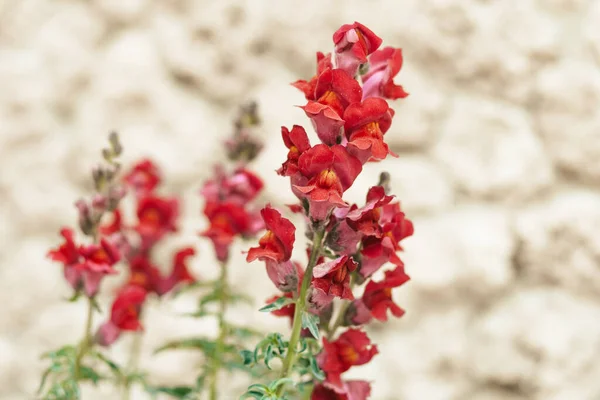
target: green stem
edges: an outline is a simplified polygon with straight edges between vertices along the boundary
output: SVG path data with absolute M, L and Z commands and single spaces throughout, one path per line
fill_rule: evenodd
M 88 298 L 88 305 L 86 322 L 85 327 L 84 336 L 82 340 L 79 345 L 78 350 L 75 361 L 74 368 L 74 372 L 75 378 L 78 382 L 81 377 L 81 363 L 84 356 L 91 347 L 91 330 L 93 318 L 94 306 L 92 298 Z
M 139 361 L 141 354 L 142 344 L 143 332 L 138 332 L 134 334 L 134 335 L 131 347 L 130 357 L 129 358 L 127 368 L 127 373 L 131 374 L 136 372 L 138 367 Z M 125 379 L 123 383 L 123 400 L 129 400 L 131 393 L 131 383 L 129 379 Z
M 291 335 L 286 356 L 284 360 L 280 378 L 286 378 L 291 374 L 294 364 L 296 356 L 296 351 L 302 328 L 302 317 L 306 310 L 306 299 L 308 289 L 312 280 L 312 273 L 322 249 L 324 236 L 325 232 L 325 228 L 320 228 L 314 232 L 313 244 L 308 264 L 303 279 L 295 306 L 295 310 Z M 285 390 L 285 385 L 280 385 L 276 393 L 278 397 L 282 396 Z
M 210 389 L 210 400 L 216 400 L 217 398 L 218 374 L 221 367 L 221 359 L 225 340 L 227 333 L 227 325 L 225 319 L 225 315 L 227 303 L 227 295 L 228 291 L 227 278 L 227 265 L 224 261 L 221 265 L 221 274 L 219 278 L 220 291 L 219 294 L 219 302 L 218 319 L 219 331 L 214 353 L 211 360 L 211 366 L 209 371 L 211 384 Z

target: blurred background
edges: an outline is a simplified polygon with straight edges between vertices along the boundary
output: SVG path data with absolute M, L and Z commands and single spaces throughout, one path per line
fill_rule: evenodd
M 166 183 L 163 191 L 183 197 L 186 218 L 172 245 L 192 244 L 201 250 L 191 269 L 200 279 L 217 275 L 211 247 L 195 233 L 205 228 L 198 189 L 211 172 L 211 164 L 225 159 L 221 141 L 232 132 L 232 120 L 240 104 L 253 98 L 259 102 L 265 151 L 252 167 L 268 182 L 263 200 L 279 205 L 293 201 L 285 180 L 274 173 L 287 154 L 280 138 L 280 125 L 311 125 L 298 107 L 305 99 L 288 83 L 314 75 L 316 50 L 330 51 L 332 33 L 342 24 L 360 20 L 383 38 L 386 45 L 404 48 L 405 66 L 396 79 L 411 95 L 392 104 L 397 112 L 386 141 L 400 157 L 369 166 L 349 193 L 349 199 L 360 202 L 382 169 L 392 173 L 392 188 L 415 223 L 416 234 L 407 240 L 403 257 L 412 280 L 398 291 L 398 301 L 407 311 L 406 317 L 370 329 L 382 353 L 354 375 L 374 382 L 373 400 L 600 400 L 600 159 L 600 0 L 483 0 L 293 1 L 225 0 L 0 0 L 0 399 L 32 399 L 44 364 L 38 354 L 82 337 L 84 304 L 64 302 L 70 293 L 58 266 L 45 259 L 46 250 L 59 243 L 58 230 L 77 221 L 73 201 L 91 190 L 90 169 L 98 161 L 109 130 L 118 130 L 123 144 L 125 166 L 147 155 L 161 166 Z M 152 306 L 147 315 L 143 365 L 157 383 L 186 383 L 195 376 L 196 356 L 172 353 L 151 357 L 151 350 L 168 339 L 199 332 L 214 333 L 214 323 L 190 320 L 176 315 L 194 306 L 194 296 Z M 233 283 L 254 296 L 258 305 L 275 292 L 260 263 L 246 265 L 238 254 L 233 265 Z M 257 307 L 231 311 L 231 318 L 270 330 L 286 330 L 286 322 L 254 311 Z M 85 390 L 84 400 L 118 398 L 108 387 Z M 129 344 L 126 337 L 113 350 L 117 359 Z M 226 383 L 234 400 L 240 394 L 234 381 Z M 162 257 L 168 261 L 172 250 L 167 243 Z M 234 254 L 250 246 L 239 243 Z

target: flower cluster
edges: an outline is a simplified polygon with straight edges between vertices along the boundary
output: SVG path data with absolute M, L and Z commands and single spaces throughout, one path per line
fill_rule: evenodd
M 96 337 L 98 343 L 105 346 L 113 343 L 119 336 L 122 331 L 138 331 L 143 328 L 139 319 L 146 296 L 151 293 L 161 296 L 169 292 L 180 283 L 192 283 L 196 280 L 189 272 L 186 261 L 196 253 L 192 247 L 185 247 L 176 251 L 173 258 L 171 271 L 165 276 L 152 259 L 152 251 L 166 235 L 177 231 L 176 222 L 179 215 L 179 201 L 175 198 L 161 196 L 157 191 L 161 182 L 161 173 L 152 160 L 144 159 L 134 165 L 124 177 L 124 184 L 134 193 L 136 222 L 128 224 L 123 221 L 123 211 L 119 208 L 114 210 L 111 222 L 100 226 L 100 232 L 119 243 L 121 252 L 129 275 L 124 285 L 118 291 L 113 303 L 109 320 L 99 327 Z
M 383 138 L 390 127 L 394 113 L 386 100 L 406 97 L 407 93 L 392 81 L 402 66 L 402 50 L 388 47 L 379 50 L 382 40 L 362 24 L 356 22 L 342 27 L 333 35 L 334 55 L 317 53 L 317 74 L 309 80 L 300 80 L 292 84 L 304 93 L 307 103 L 302 108 L 311 121 L 320 143 L 311 145 L 307 132 L 302 126 L 282 127 L 282 139 L 289 152 L 277 174 L 290 178 L 291 189 L 299 200 L 299 205 L 290 206 L 293 212 L 304 212 L 312 244 L 308 250 L 310 258 L 306 268 L 291 260 L 295 239 L 296 226 L 268 204 L 261 213 L 266 229 L 257 246 L 250 249 L 246 261 L 260 260 L 265 262 L 268 275 L 283 295 L 269 299 L 271 311 L 276 315 L 293 318 L 292 335 L 280 378 L 287 378 L 292 372 L 299 335 L 318 334 L 309 321 L 316 315 L 325 338 L 316 360 L 324 375 L 322 380 L 314 377 L 312 400 L 352 399 L 365 400 L 371 392 L 368 381 L 344 381 L 341 376 L 352 367 L 368 363 L 378 351 L 360 326 L 374 319 L 386 321 L 388 310 L 398 318 L 405 312 L 392 299 L 392 289 L 401 285 L 409 279 L 398 253 L 402 249 L 400 242 L 413 234 L 413 228 L 394 196 L 387 193 L 385 179 L 368 190 L 365 205 L 348 204 L 343 198 L 344 192 L 351 187 L 366 162 L 382 160 L 393 154 Z M 275 393 L 280 398 L 286 389 L 283 383 Z M 377 273 L 386 265 L 394 266 L 383 274 Z M 336 311 L 333 302 L 336 298 L 342 300 Z M 350 326 L 338 336 L 337 329 Z

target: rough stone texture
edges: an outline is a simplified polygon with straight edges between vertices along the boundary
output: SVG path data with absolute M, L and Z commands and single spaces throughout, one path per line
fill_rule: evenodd
M 371 328 L 382 354 L 355 375 L 375 382 L 373 400 L 598 400 L 600 393 L 598 358 L 600 350 L 600 3 L 595 0 L 453 0 L 303 1 L 301 5 L 293 1 L 101 0 L 5 0 L 0 3 L 0 285 L 0 399 L 32 399 L 43 365 L 38 354 L 80 337 L 84 306 L 63 301 L 69 292 L 56 265 L 44 258 L 47 249 L 58 242 L 58 228 L 75 222 L 74 200 L 90 189 L 89 174 L 110 129 L 119 130 L 125 149 L 125 165 L 145 155 L 155 158 L 165 172 L 167 192 L 184 197 L 186 219 L 179 234 L 156 254 L 166 261 L 175 245 L 191 243 L 201 252 L 191 267 L 198 277 L 215 277 L 211 247 L 195 235 L 206 223 L 199 214 L 198 186 L 211 174 L 210 164 L 223 158 L 219 140 L 230 132 L 236 106 L 251 97 L 260 101 L 266 149 L 254 166 L 268 184 L 263 200 L 279 205 L 293 200 L 286 181 L 273 173 L 285 156 L 279 126 L 311 125 L 298 107 L 304 99 L 288 82 L 314 75 L 315 50 L 331 50 L 331 34 L 340 24 L 358 20 L 372 27 L 390 45 L 404 48 L 405 66 L 398 79 L 412 95 L 392 104 L 398 113 L 386 140 L 401 157 L 368 166 L 347 196 L 361 202 L 382 169 L 392 173 L 392 187 L 415 222 L 416 234 L 406 242 L 404 260 L 412 280 L 398 292 L 398 302 L 408 310 L 405 318 Z M 173 303 L 151 304 L 141 362 L 155 382 L 174 384 L 193 380 L 197 357 L 176 353 L 152 356 L 151 350 L 168 339 L 194 333 L 215 334 L 215 323 L 190 321 L 177 315 L 194 307 L 194 296 L 184 296 Z M 235 245 L 233 284 L 243 290 L 251 288 L 258 304 L 274 293 L 261 264 L 245 265 L 241 253 L 249 244 Z M 243 307 L 231 311 L 231 319 L 270 330 L 286 331 L 287 323 Z M 118 398 L 114 392 L 103 386 L 84 389 L 85 400 Z M 236 399 L 246 381 L 237 377 L 226 383 L 231 392 L 222 399 Z M 115 358 L 125 361 L 130 343 L 126 337 L 113 350 Z M 108 282 L 104 305 L 118 281 Z M 132 399 L 148 398 L 137 390 Z
M 459 189 L 467 195 L 476 198 L 483 198 L 503 200 L 521 200 L 536 194 L 552 183 L 553 174 L 550 162 L 543 150 L 541 141 L 535 136 L 527 114 L 523 110 L 483 98 L 460 96 L 454 100 L 449 116 L 441 130 L 441 136 L 434 150 L 435 156 L 442 162 L 456 182 Z
M 518 272 L 524 280 L 561 287 L 577 292 L 584 292 L 600 298 L 600 236 L 596 233 L 600 232 L 600 197 L 597 193 L 580 191 L 563 193 L 548 201 L 523 210 L 517 215 L 516 224 L 518 247 L 514 261 Z

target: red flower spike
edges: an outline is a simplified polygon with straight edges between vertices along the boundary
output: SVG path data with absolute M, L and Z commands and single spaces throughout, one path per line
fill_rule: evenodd
M 351 211 L 346 215 L 346 221 L 350 227 L 366 236 L 372 236 L 381 237 L 382 229 L 380 225 L 381 209 L 384 206 L 388 204 L 393 200 L 394 196 L 389 196 L 385 194 L 385 189 L 380 186 L 375 186 L 370 188 L 367 197 L 367 202 L 365 206 Z
M 315 146 L 301 155 L 298 163 L 301 175 L 309 179 L 306 185 L 294 187 L 308 199 L 310 207 L 309 212 L 312 219 L 317 221 L 326 219 L 333 208 L 347 206 L 341 196 L 352 184 L 362 169 L 360 161 L 349 154 L 344 146 L 336 145 L 330 148 L 325 145 L 321 144 Z
M 389 129 L 394 112 L 383 98 L 369 98 L 360 103 L 355 103 L 350 105 L 346 110 L 344 115 L 346 134 L 348 141 L 348 150 L 351 154 L 360 159 L 363 164 L 370 159 L 381 160 L 385 158 L 389 154 L 396 155 L 389 150 L 387 144 L 382 140 L 385 133 Z
M 321 52 L 317 52 L 317 74 L 312 77 L 310 81 L 303 80 L 299 80 L 291 84 L 304 93 L 307 100 L 316 100 L 315 95 L 315 90 L 317 83 L 318 78 L 324 70 L 328 69 L 333 67 L 331 60 L 331 54 L 329 53 L 325 55 Z
M 298 160 L 301 154 L 311 148 L 310 143 L 306 132 L 302 126 L 294 125 L 291 131 L 284 127 L 281 128 L 282 137 L 285 145 L 289 149 L 286 161 L 282 164 L 281 168 L 277 171 L 280 176 L 292 176 L 298 172 Z
M 226 202 L 228 203 L 207 203 L 204 212 L 210 223 L 210 227 L 200 234 L 212 240 L 218 260 L 223 261 L 227 260 L 230 246 L 236 235 L 248 236 L 252 235 L 262 229 L 262 222 L 257 215 L 249 214 L 241 204 Z
M 403 267 L 397 267 L 393 270 L 386 272 L 383 281 L 377 282 L 371 280 L 366 286 L 362 299 L 363 304 L 370 310 L 372 316 L 380 321 L 388 321 L 387 312 L 389 309 L 394 317 L 401 317 L 406 312 L 395 304 L 392 298 L 392 288 L 398 287 L 407 282 L 410 278 L 404 271 Z
M 338 393 L 335 389 L 329 387 L 328 382 L 316 384 L 311 395 L 311 400 L 365 400 L 369 398 L 371 391 L 370 383 L 366 381 L 354 380 L 350 381 L 343 381 L 342 384 L 343 388 L 342 393 Z
M 138 224 L 135 228 L 142 238 L 144 247 L 149 247 L 154 243 L 159 240 L 167 233 L 176 231 L 175 222 L 179 214 L 179 204 L 177 199 L 171 198 L 165 198 L 152 195 L 141 198 L 138 203 L 137 210 Z
M 386 47 L 373 53 L 369 58 L 369 70 L 366 74 L 362 76 L 363 84 L 363 99 L 371 97 L 381 97 L 394 100 L 400 98 L 404 98 L 408 96 L 402 86 L 394 84 L 393 79 L 400 71 L 403 63 L 402 50 L 390 47 Z
M 139 317 L 141 311 L 141 307 L 145 300 L 146 294 L 145 290 L 137 286 L 128 286 L 120 292 L 112 304 L 110 320 L 102 325 L 99 329 L 96 335 L 96 339 L 97 343 L 103 346 L 108 346 L 118 339 L 122 331 L 140 331 L 142 327 Z
M 343 256 L 333 260 L 315 266 L 313 272 L 312 286 L 322 291 L 327 294 L 344 299 L 353 300 L 354 298 L 350 285 L 350 278 L 351 274 L 358 266 L 354 260 L 348 256 Z
M 321 104 L 330 106 L 340 117 L 343 116 L 345 110 L 349 104 L 360 102 L 362 98 L 362 90 L 359 83 L 345 71 L 341 69 L 327 69 L 319 76 L 315 90 L 316 101 Z
M 353 366 L 363 365 L 369 362 L 378 352 L 377 346 L 372 344 L 366 333 L 357 329 L 350 328 L 342 334 L 337 340 L 330 342 L 324 338 L 323 341 L 323 349 L 317 357 L 318 364 L 326 375 L 326 382 L 339 393 L 343 393 L 344 388 L 340 375 L 348 370 Z
M 328 105 L 319 103 L 313 101 L 309 101 L 306 106 L 300 107 L 304 110 L 306 114 L 311 120 L 313 126 L 320 140 L 326 145 L 331 146 L 340 143 L 344 121 L 334 108 Z
M 383 41 L 367 27 L 355 21 L 353 24 L 345 24 L 336 31 L 333 36 L 333 41 L 335 45 L 336 66 L 343 69 L 351 76 L 355 76 L 360 65 L 367 62 L 367 56 L 377 50 Z
M 156 165 L 148 158 L 137 163 L 128 174 L 125 175 L 124 180 L 127 184 L 133 187 L 137 195 L 146 195 L 154 190 L 155 188 L 161 181 L 160 173 Z
M 264 261 L 271 260 L 279 263 L 289 260 L 291 256 L 295 239 L 295 226 L 287 219 L 282 217 L 280 213 L 268 204 L 261 212 L 267 231 L 259 241 L 259 246 L 250 249 L 247 255 L 247 262 L 251 262 L 257 259 Z

